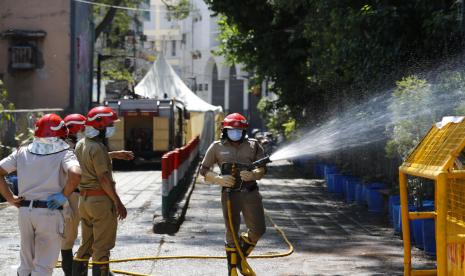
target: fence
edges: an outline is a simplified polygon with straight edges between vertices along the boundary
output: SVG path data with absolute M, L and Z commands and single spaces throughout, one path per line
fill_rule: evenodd
M 162 158 L 162 215 L 164 219 L 168 219 L 170 216 L 170 211 L 179 198 L 186 190 L 190 184 L 189 179 L 197 165 L 199 154 L 199 136 L 193 139 L 184 146 L 164 154 Z
M 8 110 L 4 110 L 0 111 L 0 118 L 3 115 L 8 115 L 9 120 L 4 120 L 0 121 L 0 158 L 5 155 L 9 154 L 10 150 L 9 148 L 18 146 L 18 141 L 14 138 L 23 133 L 23 137 L 20 137 L 21 140 L 27 139 L 29 130 L 34 130 L 35 121 L 44 114 L 49 113 L 56 113 L 60 115 L 63 113 L 63 109 L 59 108 L 53 108 L 51 109 L 26 109 Z
M 409 156 L 399 169 L 400 194 L 403 238 L 404 246 L 404 275 L 464 275 L 465 253 L 465 175 L 463 154 L 465 147 L 465 121 L 463 117 L 459 122 L 451 122 L 439 127 L 433 126 L 413 152 Z M 437 269 L 413 269 L 411 257 L 411 236 L 410 221 L 433 219 L 435 224 L 435 230 L 437 265 Z M 433 180 L 435 195 L 433 210 L 411 211 L 407 183 L 407 177 L 418 177 Z

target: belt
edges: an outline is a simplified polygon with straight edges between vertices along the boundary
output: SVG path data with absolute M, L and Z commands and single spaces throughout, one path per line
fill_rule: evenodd
M 47 203 L 47 201 L 33 200 L 32 201 L 32 207 L 35 208 L 48 208 Z M 31 200 L 25 200 L 21 201 L 21 207 L 29 207 L 31 204 Z M 63 208 L 61 205 L 58 209 L 58 210 L 62 210 Z
M 258 186 L 256 182 L 252 184 L 247 185 L 246 182 L 245 182 L 243 186 L 239 189 L 233 189 L 230 191 L 235 192 L 251 192 L 257 190 L 258 190 Z M 222 188 L 222 192 L 225 192 L 227 188 L 223 187 Z
M 85 190 L 80 190 L 80 195 L 83 196 L 105 196 L 108 194 L 102 189 L 83 189 Z

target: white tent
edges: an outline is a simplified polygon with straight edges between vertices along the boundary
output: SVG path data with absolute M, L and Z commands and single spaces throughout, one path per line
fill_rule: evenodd
M 185 105 L 187 110 L 191 112 L 190 129 L 190 136 L 193 137 L 197 135 L 201 136 L 200 151 L 203 154 L 215 137 L 215 117 L 222 116 L 222 106 L 214 106 L 206 102 L 191 91 L 176 73 L 163 56 L 159 55 L 152 67 L 138 84 L 135 88 L 135 93 L 141 96 L 154 99 L 175 98 L 182 101 Z
M 165 93 L 167 98 L 175 98 L 184 102 L 188 111 L 203 112 L 209 111 L 220 112 L 222 111 L 221 106 L 214 106 L 203 100 L 191 91 L 176 73 L 161 54 L 157 59 L 152 67 L 138 84 L 135 88 L 135 93 L 144 97 L 156 99 L 161 99 L 165 98 Z

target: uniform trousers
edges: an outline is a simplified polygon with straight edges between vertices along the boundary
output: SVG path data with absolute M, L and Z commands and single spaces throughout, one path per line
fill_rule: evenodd
M 263 205 L 262 202 L 262 197 L 257 189 L 251 191 L 231 192 L 231 198 L 232 218 L 236 236 L 239 239 L 238 233 L 241 221 L 241 211 L 247 228 L 247 233 L 248 237 L 252 242 L 256 243 L 265 232 L 266 228 Z M 221 197 L 224 221 L 226 229 L 225 242 L 229 247 L 235 247 L 234 241 L 230 231 L 227 207 L 227 193 L 222 191 L 222 197 Z
M 52 210 L 45 208 L 19 207 L 18 221 L 21 239 L 20 258 L 20 265 L 17 272 L 19 276 L 45 276 L 52 275 L 53 270 L 57 262 L 60 251 L 64 230 L 64 220 L 62 211 L 58 210 Z
M 69 216 L 65 216 L 65 220 L 64 237 L 61 248 L 63 250 L 67 250 L 72 249 L 78 234 L 78 228 L 80 220 L 79 207 L 79 193 L 74 192 L 68 197 L 69 206 L 71 210 Z
M 76 254 L 75 258 L 80 259 L 88 259 L 92 256 L 92 260 L 97 262 L 110 260 L 110 251 L 115 245 L 117 229 L 117 220 L 116 211 L 112 201 L 108 196 L 102 195 L 104 196 L 80 196 L 79 208 L 81 219 L 81 226 L 82 238 L 80 246 Z

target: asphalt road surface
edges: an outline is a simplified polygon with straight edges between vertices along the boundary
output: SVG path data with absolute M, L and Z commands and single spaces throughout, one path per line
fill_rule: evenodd
M 249 263 L 258 275 L 402 275 L 403 267 L 403 255 L 402 242 L 393 232 L 385 216 L 369 214 L 363 206 L 346 204 L 327 193 L 322 180 L 305 179 L 287 161 L 271 165 L 267 177 L 260 182 L 260 188 L 267 214 L 280 226 L 295 247 L 295 251 L 291 256 L 269 259 L 251 259 Z M 119 224 L 116 246 L 112 252 L 112 259 L 120 259 L 151 256 L 177 256 L 181 255 L 224 256 L 224 225 L 220 204 L 220 187 L 207 185 L 198 180 L 191 198 L 185 221 L 176 235 L 161 235 L 152 233 L 152 219 L 154 214 L 160 215 L 161 197 L 161 171 L 115 172 L 118 191 L 128 210 L 128 217 Z M 112 264 L 111 268 L 150 275 L 227 275 L 226 259 L 180 259 L 174 260 L 139 261 Z M 0 275 L 15 275 L 15 270 L 19 262 L 19 238 L 16 208 L 1 203 L 0 211 Z M 289 249 L 282 237 L 267 219 L 267 232 L 259 242 L 253 255 L 284 253 Z M 435 264 L 434 260 L 413 248 L 413 267 L 432 268 Z M 53 275 L 63 275 L 60 269 L 56 269 Z M 74 249 L 78 247 L 79 239 Z

